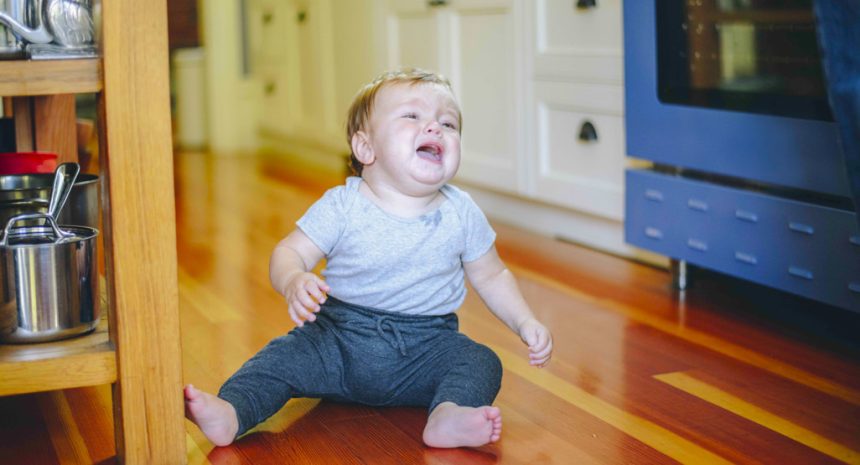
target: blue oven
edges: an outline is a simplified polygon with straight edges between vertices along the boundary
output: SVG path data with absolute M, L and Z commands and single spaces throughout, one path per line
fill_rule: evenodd
M 691 263 L 841 307 L 860 311 L 860 239 L 843 159 L 838 147 L 837 126 L 832 122 L 816 42 L 812 0 L 702 0 L 641 0 L 624 2 L 624 24 L 627 155 L 653 162 L 652 168 L 627 171 L 625 236 L 628 243 L 669 256 L 680 263 Z

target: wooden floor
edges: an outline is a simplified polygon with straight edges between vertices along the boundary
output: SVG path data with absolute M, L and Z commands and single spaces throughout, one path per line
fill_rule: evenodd
M 230 447 L 215 448 L 188 422 L 188 462 L 194 464 L 565 464 L 767 463 L 791 464 L 860 463 L 860 317 L 711 275 L 702 277 L 696 288 L 681 295 L 672 291 L 664 271 L 496 224 L 500 254 L 517 276 L 526 298 L 555 335 L 555 357 L 547 369 L 528 367 L 525 347 L 470 294 L 460 312 L 462 331 L 495 349 L 506 368 L 497 404 L 503 410 L 504 428 L 501 442 L 477 449 L 443 450 L 426 448 L 419 442 L 426 412 L 409 408 L 377 409 L 297 398 L 251 434 Z M 289 166 L 258 159 L 213 158 L 199 153 L 177 156 L 176 173 L 180 297 L 184 379 L 212 392 L 262 345 L 292 327 L 284 302 L 268 285 L 267 269 L 270 250 L 330 181 L 302 178 Z M 0 464 L 112 463 L 114 455 L 109 387 L 103 387 L 0 398 Z

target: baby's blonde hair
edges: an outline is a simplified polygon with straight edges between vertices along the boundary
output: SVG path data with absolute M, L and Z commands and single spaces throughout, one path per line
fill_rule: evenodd
M 453 89 L 448 79 L 441 75 L 433 72 L 417 68 L 402 68 L 397 70 L 385 72 L 358 91 L 348 111 L 346 126 L 347 136 L 347 143 L 351 146 L 353 135 L 365 127 L 371 116 L 375 99 L 380 89 L 387 85 L 403 83 L 411 85 L 423 84 L 427 83 L 440 85 L 446 88 L 453 94 Z M 363 165 L 351 150 L 350 159 L 350 166 L 355 175 L 361 176 Z M 458 110 L 458 127 L 462 132 L 462 116 Z

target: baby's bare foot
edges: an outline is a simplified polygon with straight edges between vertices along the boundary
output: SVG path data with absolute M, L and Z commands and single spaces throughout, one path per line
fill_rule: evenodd
M 443 448 L 466 447 L 476 447 L 500 440 L 502 424 L 500 411 L 497 407 L 485 406 L 475 408 L 471 407 L 462 407 L 450 402 L 444 402 L 435 408 L 429 417 L 422 437 L 427 446 Z
M 231 444 L 238 430 L 238 421 L 235 410 L 231 404 L 224 400 L 213 395 L 199 390 L 189 384 L 184 389 L 186 417 L 197 425 L 207 438 L 214 444 L 218 446 L 225 446 Z

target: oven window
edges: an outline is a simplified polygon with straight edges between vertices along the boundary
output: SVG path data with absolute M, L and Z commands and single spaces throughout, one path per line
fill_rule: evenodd
M 818 48 L 811 0 L 657 0 L 658 95 L 661 101 L 670 103 L 810 119 L 832 120 L 828 104 Z

